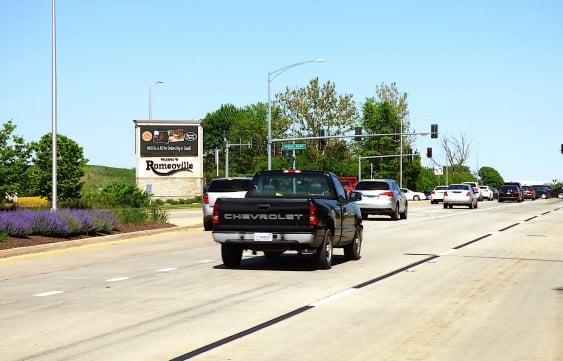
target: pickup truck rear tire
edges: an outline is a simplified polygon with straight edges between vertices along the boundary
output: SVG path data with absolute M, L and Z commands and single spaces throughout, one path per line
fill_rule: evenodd
M 242 259 L 242 248 L 236 245 L 230 244 L 221 244 L 221 253 L 223 262 L 226 267 L 233 268 L 239 267 Z
M 333 236 L 331 230 L 327 229 L 325 232 L 322 244 L 316 249 L 315 257 L 315 261 L 318 269 L 330 269 L 332 265 L 333 248 L 332 245 Z
M 356 229 L 353 241 L 348 245 L 344 246 L 344 253 L 346 260 L 357 260 L 361 258 L 360 254 L 361 252 L 361 247 L 363 235 L 362 234 L 362 230 L 361 226 L 356 226 Z

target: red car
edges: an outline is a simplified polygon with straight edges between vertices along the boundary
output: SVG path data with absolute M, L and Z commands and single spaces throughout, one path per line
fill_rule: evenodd
M 537 198 L 536 195 L 535 189 L 531 186 L 523 186 L 523 191 L 524 199 L 529 199 L 534 200 Z

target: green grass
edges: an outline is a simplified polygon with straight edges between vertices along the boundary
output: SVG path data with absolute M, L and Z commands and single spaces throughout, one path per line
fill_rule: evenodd
M 104 188 L 113 183 L 123 183 L 129 185 L 136 185 L 136 174 L 134 168 L 128 169 L 94 165 L 86 165 L 85 174 L 81 181 L 84 181 L 83 193 L 93 193 L 101 191 Z

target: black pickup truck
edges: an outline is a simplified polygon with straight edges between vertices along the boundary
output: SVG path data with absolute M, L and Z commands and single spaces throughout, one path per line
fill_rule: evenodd
M 245 198 L 233 199 L 221 198 L 216 201 L 213 210 L 213 224 L 212 235 L 215 242 L 221 243 L 221 252 L 224 265 L 231 268 L 240 266 L 243 250 L 262 251 L 266 257 L 276 257 L 288 250 L 313 254 L 317 268 L 326 269 L 331 268 L 333 256 L 333 248 L 343 248 L 346 260 L 356 260 L 360 258 L 363 229 L 361 211 L 354 201 L 362 196 L 355 192 L 347 194 L 337 176 L 333 172 L 310 170 L 269 170 L 259 172 L 253 177 L 251 189 L 247 192 Z

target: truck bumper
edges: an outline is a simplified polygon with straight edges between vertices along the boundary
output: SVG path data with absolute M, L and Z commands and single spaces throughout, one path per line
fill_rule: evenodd
M 260 245 L 275 244 L 279 245 L 286 244 L 297 244 L 302 245 L 315 246 L 315 235 L 310 233 L 272 233 L 272 241 L 256 241 L 255 232 L 220 232 L 214 231 L 212 234 L 214 241 L 220 243 L 237 243 L 251 245 Z

